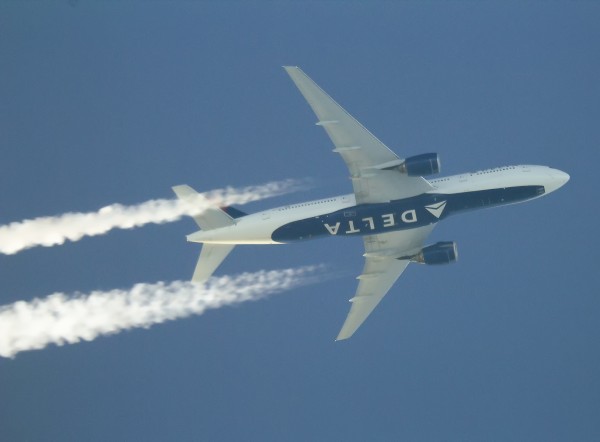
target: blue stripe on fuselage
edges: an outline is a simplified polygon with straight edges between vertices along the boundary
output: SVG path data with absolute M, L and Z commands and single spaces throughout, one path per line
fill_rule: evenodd
M 439 194 L 429 193 L 410 198 L 377 204 L 363 204 L 322 215 L 291 222 L 275 230 L 272 235 L 273 241 L 284 243 L 330 236 L 371 235 L 420 227 L 438 222 L 450 215 L 465 211 L 514 203 L 537 197 L 544 193 L 544 186 L 521 186 L 477 191 L 454 194 Z

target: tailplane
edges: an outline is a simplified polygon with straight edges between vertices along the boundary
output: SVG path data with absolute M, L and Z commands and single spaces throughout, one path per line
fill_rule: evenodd
M 203 244 L 198 262 L 191 280 L 195 282 L 202 282 L 208 279 L 233 249 L 235 244 Z M 191 216 L 202 230 L 209 230 L 229 226 L 235 224 L 235 219 L 247 214 L 230 207 L 222 209 L 218 208 L 211 208 L 204 210 L 200 215 Z M 188 185 L 181 185 L 171 188 L 180 200 L 191 200 L 197 197 L 198 193 Z
M 193 218 L 202 230 L 209 230 L 221 227 L 224 227 L 235 224 L 234 218 L 224 211 L 218 208 L 209 208 L 204 210 L 201 214 L 193 216 Z M 172 189 L 179 199 L 184 200 L 192 200 L 198 197 L 198 193 L 189 186 L 185 185 L 173 186 Z
M 208 279 L 229 254 L 235 246 L 234 244 L 203 244 L 199 258 L 192 277 L 192 281 L 197 282 L 202 282 Z

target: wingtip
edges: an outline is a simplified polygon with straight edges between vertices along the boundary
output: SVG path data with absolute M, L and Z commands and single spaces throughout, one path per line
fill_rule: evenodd
M 188 185 L 178 185 L 170 187 L 172 190 L 179 199 L 184 199 L 192 197 L 196 195 L 197 195 L 197 193 L 193 188 Z

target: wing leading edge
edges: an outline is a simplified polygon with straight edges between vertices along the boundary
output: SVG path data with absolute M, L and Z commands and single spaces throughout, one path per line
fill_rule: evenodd
M 415 196 L 431 190 L 431 185 L 421 177 L 410 177 L 392 168 L 401 164 L 402 160 L 338 104 L 299 68 L 286 66 L 285 69 L 318 118 L 317 124 L 323 127 L 335 146 L 334 152 L 340 153 L 350 172 L 357 203 L 376 203 Z
M 318 118 L 317 125 L 322 126 L 335 146 L 334 151 L 340 154 L 349 169 L 357 204 L 380 203 L 419 195 L 434 189 L 423 177 L 409 176 L 400 172 L 397 168 L 403 161 L 328 95 L 298 67 L 286 66 L 285 69 Z M 365 262 L 362 274 L 357 277 L 359 281 L 355 295 L 351 300 L 352 306 L 336 340 L 343 340 L 351 337 L 376 307 L 406 268 L 410 261 L 396 258 L 418 253 L 435 224 L 431 224 L 424 227 L 369 236 L 364 236 Z

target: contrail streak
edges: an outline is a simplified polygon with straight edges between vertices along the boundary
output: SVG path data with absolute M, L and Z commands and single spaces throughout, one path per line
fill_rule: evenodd
M 115 228 L 128 229 L 151 223 L 159 224 L 176 221 L 185 215 L 196 215 L 210 207 L 241 204 L 278 195 L 297 190 L 305 185 L 300 181 L 294 180 L 285 180 L 262 185 L 239 188 L 230 187 L 199 194 L 195 199 L 185 201 L 162 199 L 151 200 L 137 205 L 126 206 L 119 204 L 109 205 L 95 212 L 81 213 L 69 213 L 52 217 L 43 217 L 11 223 L 0 227 L 0 254 L 14 254 L 28 248 L 39 246 L 51 246 L 63 244 L 66 240 L 77 241 L 86 236 L 102 235 Z
M 146 327 L 166 321 L 204 313 L 208 309 L 214 309 L 247 301 L 257 300 L 302 284 L 316 282 L 321 266 L 309 266 L 300 268 L 246 273 L 236 276 L 213 277 L 203 284 L 180 281 L 150 284 L 143 283 L 134 285 L 130 290 L 95 291 L 88 294 L 73 294 L 56 293 L 42 299 L 37 298 L 29 302 L 21 301 L 0 307 L 0 356 L 12 358 L 21 351 L 40 349 L 52 343 L 59 345 L 76 343 L 82 340 L 90 341 L 101 335 L 117 333 L 123 330 L 138 327 Z

